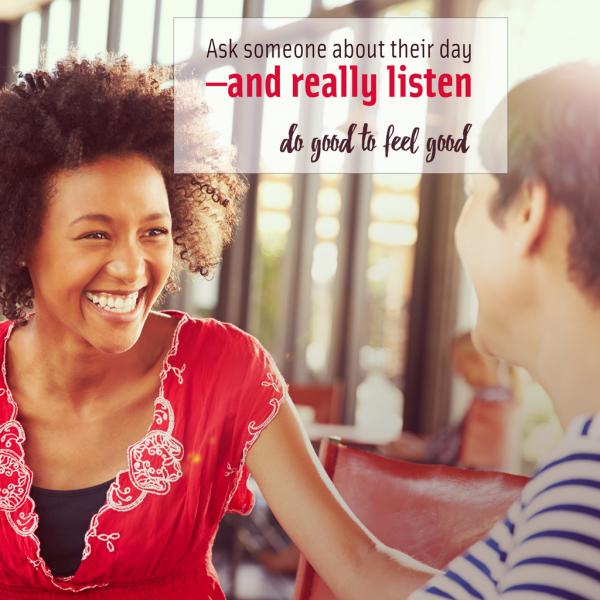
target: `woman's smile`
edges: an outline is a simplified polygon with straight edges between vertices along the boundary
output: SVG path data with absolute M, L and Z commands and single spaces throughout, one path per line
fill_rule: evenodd
M 86 291 L 84 295 L 86 299 L 85 303 L 98 315 L 107 321 L 113 323 L 126 323 L 137 320 L 143 313 L 143 301 L 147 286 L 132 293 L 118 293 L 96 292 Z

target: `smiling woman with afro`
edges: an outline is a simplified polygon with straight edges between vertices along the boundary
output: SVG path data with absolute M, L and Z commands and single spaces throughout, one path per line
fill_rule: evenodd
M 23 261 L 39 234 L 50 186 L 51 175 L 61 169 L 73 169 L 91 163 L 102 156 L 137 154 L 151 161 L 163 175 L 169 198 L 176 252 L 173 271 L 165 289 L 169 292 L 176 291 L 177 271 L 184 269 L 207 276 L 218 263 L 224 246 L 230 241 L 238 216 L 240 202 L 246 190 L 245 179 L 236 173 L 192 175 L 173 173 L 174 93 L 171 68 L 153 66 L 144 71 L 136 71 L 124 57 L 112 57 L 107 60 L 79 60 L 72 56 L 57 64 L 53 72 L 40 70 L 25 74 L 20 73 L 17 83 L 0 95 L 0 246 L 0 313 L 11 319 L 22 317 L 32 306 L 32 283 Z M 203 131 L 206 106 L 192 98 L 192 108 L 199 113 L 190 136 L 198 145 L 197 152 L 218 153 L 218 148 L 203 145 L 212 139 L 211 133 Z
M 342 502 L 317 460 L 291 404 L 286 384 L 269 354 L 255 338 L 232 325 L 213 319 L 197 319 L 179 310 L 151 310 L 163 289 L 173 289 L 175 276 L 182 268 L 207 276 L 220 259 L 222 248 L 231 238 L 247 183 L 231 166 L 231 149 L 221 149 L 206 124 L 206 109 L 190 85 L 182 87 L 184 135 L 180 150 L 215 174 L 174 174 L 174 92 L 169 69 L 134 70 L 124 58 L 88 61 L 72 57 L 57 64 L 56 69 L 20 75 L 18 83 L 0 94 L 0 311 L 7 317 L 0 329 L 0 598 L 50 600 L 73 593 L 95 600 L 166 600 L 225 599 L 211 560 L 213 540 L 226 512 L 250 513 L 255 499 L 247 484 L 251 472 L 278 520 L 339 598 L 393 600 L 424 581 L 435 571 L 401 556 L 374 538 Z

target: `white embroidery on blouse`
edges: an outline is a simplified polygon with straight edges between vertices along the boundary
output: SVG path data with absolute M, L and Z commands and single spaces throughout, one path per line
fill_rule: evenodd
M 172 484 L 183 476 L 181 465 L 185 447 L 172 435 L 174 428 L 174 413 L 171 403 L 164 395 L 164 384 L 169 372 L 173 372 L 179 384 L 183 384 L 183 375 L 186 365 L 179 367 L 171 366 L 170 359 L 178 353 L 180 329 L 189 318 L 184 312 L 175 329 L 171 346 L 164 360 L 160 376 L 159 394 L 154 403 L 153 422 L 143 438 L 128 448 L 128 469 L 119 472 L 108 490 L 106 502 L 93 517 L 84 539 L 85 544 L 81 563 L 92 554 L 91 540 L 95 538 L 104 543 L 108 552 L 115 552 L 115 542 L 121 538 L 119 532 L 99 533 L 100 518 L 109 510 L 124 512 L 139 506 L 148 494 L 167 495 Z M 35 559 L 27 558 L 35 569 L 40 568 L 55 586 L 62 590 L 76 592 L 107 586 L 109 583 L 95 584 L 75 588 L 65 584 L 75 576 L 54 577 L 42 557 L 39 539 L 35 533 L 39 519 L 35 511 L 35 504 L 30 495 L 33 476 L 26 464 L 24 451 L 25 433 L 17 418 L 17 406 L 8 387 L 0 389 L 0 397 L 5 396 L 11 408 L 11 417 L 0 426 L 0 508 L 17 534 L 32 539 L 36 549 Z M 7 383 L 6 366 L 6 353 L 7 341 L 15 323 L 11 323 L 4 337 L 4 351 L 1 369 L 4 383 Z
M 31 471 L 24 462 L 23 443 L 25 439 L 25 433 L 20 423 L 14 420 L 10 420 L 0 425 L 0 510 L 5 511 L 10 524 L 17 534 L 24 536 L 30 535 L 37 527 L 38 519 L 33 510 L 29 495 L 32 484 L 33 476 Z
M 238 488 L 244 472 L 247 454 L 258 438 L 263 430 L 267 427 L 274 418 L 278 412 L 280 407 L 287 395 L 287 391 L 284 391 L 285 387 L 285 383 L 272 372 L 268 372 L 265 380 L 261 382 L 261 387 L 265 387 L 272 388 L 275 395 L 269 399 L 268 404 L 273 408 L 264 421 L 258 424 L 253 420 L 248 424 L 247 429 L 250 436 L 247 440 L 244 446 L 241 460 L 238 466 L 234 468 L 230 463 L 227 464 L 224 476 L 229 477 L 235 474 L 235 480 L 231 491 L 228 497 L 226 504 L 225 513 L 229 508 L 230 504 Z
M 114 533 L 110 534 L 98 534 L 97 537 L 100 540 L 105 542 L 107 546 L 108 552 L 115 552 L 115 547 L 113 543 L 112 544 L 113 540 L 117 540 L 121 537 L 119 533 Z

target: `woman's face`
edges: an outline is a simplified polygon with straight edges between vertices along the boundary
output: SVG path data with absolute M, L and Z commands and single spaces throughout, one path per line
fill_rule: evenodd
M 137 341 L 150 310 L 165 284 L 171 270 L 173 258 L 173 245 L 168 197 L 161 172 L 149 162 L 139 156 L 107 157 L 72 171 L 61 171 L 51 181 L 52 192 L 42 224 L 42 232 L 27 260 L 27 265 L 33 282 L 36 319 L 61 333 L 70 333 L 103 352 L 118 353 L 126 351 Z
M 492 175 L 483 174 L 471 176 L 467 191 L 468 197 L 457 225 L 455 233 L 456 244 L 463 265 L 474 286 L 478 300 L 478 311 L 477 322 L 472 333 L 472 339 L 479 350 L 521 365 L 520 351 L 526 338 L 528 325 L 527 315 L 530 311 L 532 300 L 535 296 L 531 273 L 516 241 L 516 220 L 509 213 L 500 225 L 491 218 L 491 203 L 498 190 L 498 180 Z

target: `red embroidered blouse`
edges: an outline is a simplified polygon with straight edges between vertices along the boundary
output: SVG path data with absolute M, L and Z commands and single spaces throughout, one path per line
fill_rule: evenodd
M 179 320 L 161 372 L 159 393 L 154 403 L 154 419 L 145 436 L 128 448 L 128 468 L 118 473 L 100 510 L 94 515 L 85 536 L 85 546 L 80 566 L 72 577 L 53 577 L 42 557 L 36 531 L 38 520 L 30 493 L 32 477 L 24 451 L 25 433 L 18 419 L 18 409 L 6 381 L 6 344 L 16 322 L 0 322 L 0 599 L 43 600 L 73 596 L 80 598 L 131 600 L 144 598 L 221 600 L 225 598 L 211 560 L 211 547 L 221 518 L 229 511 L 247 514 L 255 501 L 246 484 L 249 473 L 245 466 L 246 455 L 263 430 L 276 415 L 288 389 L 271 358 L 255 338 L 233 326 L 211 319 L 196 319 L 177 311 L 164 311 Z

